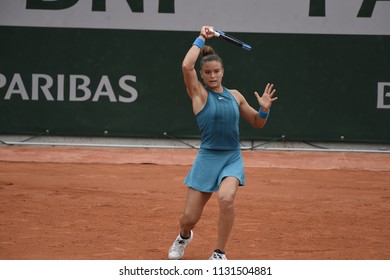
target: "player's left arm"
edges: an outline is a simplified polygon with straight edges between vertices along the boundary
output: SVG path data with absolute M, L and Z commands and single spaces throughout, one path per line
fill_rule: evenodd
M 240 115 L 251 125 L 256 128 L 263 128 L 267 121 L 268 117 L 263 116 L 268 115 L 273 102 L 277 100 L 278 98 L 274 96 L 277 91 L 273 88 L 273 84 L 268 83 L 266 86 L 262 96 L 260 96 L 257 91 L 254 93 L 260 106 L 260 109 L 262 112 L 263 117 L 260 116 L 259 111 L 250 106 L 243 95 L 237 91 L 234 91 L 239 104 L 240 111 Z

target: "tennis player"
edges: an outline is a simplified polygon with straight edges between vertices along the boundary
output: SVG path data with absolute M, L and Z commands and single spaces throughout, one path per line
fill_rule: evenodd
M 242 94 L 237 90 L 225 88 L 222 84 L 222 80 L 224 73 L 224 68 L 222 60 L 210 46 L 205 45 L 205 40 L 214 37 L 212 26 L 203 26 L 200 33 L 187 53 L 182 63 L 182 70 L 187 92 L 192 102 L 192 108 L 200 130 L 201 140 L 200 148 L 194 163 L 184 182 L 188 189 L 184 210 L 179 222 L 181 231 L 169 249 L 168 258 L 176 260 L 182 258 L 186 247 L 192 240 L 194 236 L 193 229 L 201 217 L 204 207 L 212 195 L 216 193 L 219 205 L 218 230 L 216 248 L 211 255 L 210 260 L 227 260 L 225 248 L 232 229 L 235 215 L 234 210 L 234 200 L 239 186 L 244 186 L 245 182 L 244 168 L 240 148 L 239 125 L 239 115 L 255 128 L 262 128 L 266 124 L 272 103 L 278 98 L 274 97 L 275 91 L 272 84 L 267 84 L 262 96 L 255 92 L 259 107 L 259 111 L 250 106 Z M 199 56 L 201 57 L 200 64 L 200 76 L 203 81 L 204 85 L 199 81 L 195 67 Z

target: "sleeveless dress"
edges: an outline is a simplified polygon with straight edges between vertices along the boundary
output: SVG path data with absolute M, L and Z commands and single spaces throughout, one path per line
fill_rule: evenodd
M 244 167 L 241 154 L 239 134 L 239 106 L 236 100 L 229 90 L 224 88 L 223 92 L 219 93 L 208 90 L 208 97 L 204 108 L 195 116 L 199 127 L 201 138 L 201 143 L 200 148 L 194 163 L 183 184 L 202 192 L 215 192 L 219 189 L 219 185 L 225 177 L 231 176 L 237 178 L 240 186 L 245 185 L 245 180 Z

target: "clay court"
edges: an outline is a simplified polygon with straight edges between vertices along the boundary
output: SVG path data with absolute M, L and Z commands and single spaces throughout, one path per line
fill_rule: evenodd
M 179 229 L 178 222 L 183 207 L 186 190 L 183 181 L 196 155 L 196 149 L 143 149 L 63 147 L 8 147 L 2 146 L 0 152 L 0 259 L 11 259 L 44 260 L 48 259 L 137 260 L 163 260 L 167 258 L 167 252 Z M 390 154 L 345 152 L 315 152 L 243 151 L 247 185 L 239 190 L 236 200 L 236 218 L 234 227 L 227 249 L 228 259 L 269 260 L 314 259 L 329 260 L 352 259 L 365 260 L 390 259 Z M 195 229 L 194 240 L 187 249 L 184 259 L 199 260 L 207 259 L 216 245 L 217 202 L 213 197 L 206 206 L 203 217 Z

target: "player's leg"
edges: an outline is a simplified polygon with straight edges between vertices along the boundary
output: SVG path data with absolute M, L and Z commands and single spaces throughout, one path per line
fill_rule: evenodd
M 213 193 L 205 193 L 195 190 L 191 188 L 188 188 L 187 198 L 184 209 L 183 214 L 180 220 L 180 227 L 181 229 L 179 234 L 171 246 L 169 251 L 168 258 L 171 259 L 180 259 L 184 254 L 185 247 L 192 241 L 193 235 L 192 230 L 200 219 L 205 205 L 210 198 Z
M 234 205 L 234 201 L 239 185 L 239 181 L 234 177 L 226 177 L 221 183 L 218 192 L 218 199 L 220 211 L 219 213 L 218 230 L 217 255 L 213 254 L 211 258 L 215 257 L 217 258 L 226 258 L 224 254 L 226 245 L 233 226 L 235 215 Z
M 210 198 L 213 193 L 206 193 L 198 191 L 192 188 L 188 188 L 187 197 L 183 214 L 180 220 L 181 234 L 184 237 L 189 237 L 191 231 L 199 220 L 200 219 L 205 205 Z

